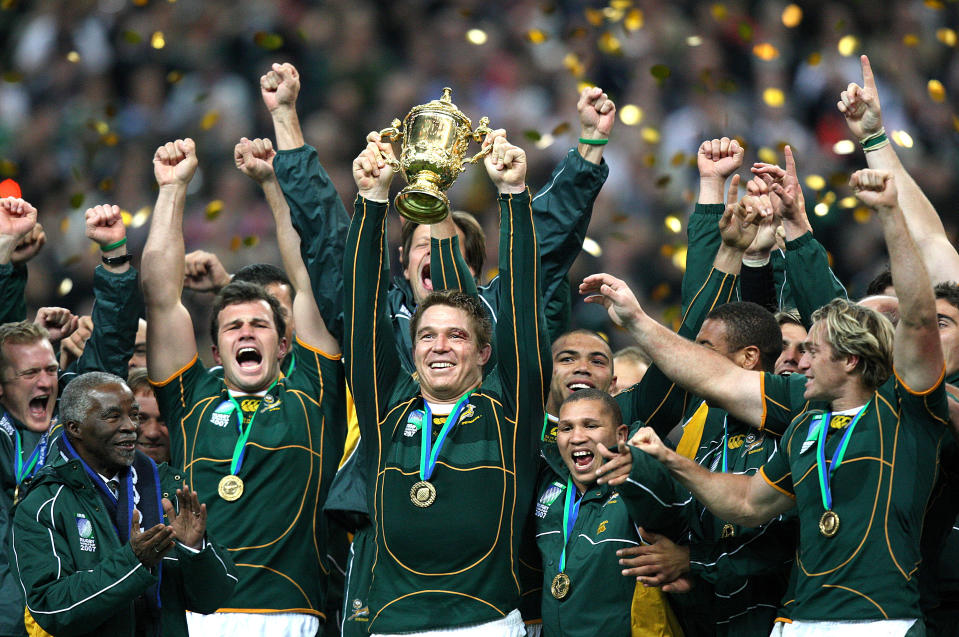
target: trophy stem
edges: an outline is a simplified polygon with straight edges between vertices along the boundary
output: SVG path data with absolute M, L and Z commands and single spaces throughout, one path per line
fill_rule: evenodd
M 413 182 L 401 190 L 395 199 L 394 203 L 399 213 L 404 217 L 418 224 L 431 224 L 440 222 L 448 216 L 450 209 L 450 201 L 438 185 L 441 180 L 440 175 L 428 170 L 422 170 L 417 173 Z

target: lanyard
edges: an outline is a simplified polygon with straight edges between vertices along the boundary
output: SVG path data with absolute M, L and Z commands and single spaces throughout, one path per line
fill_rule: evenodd
M 567 481 L 567 487 L 564 505 L 563 526 L 564 542 L 559 564 L 559 572 L 564 572 L 566 563 L 566 551 L 568 540 L 577 519 L 583 496 L 577 497 L 574 502 L 573 493 L 577 490 L 570 476 Z
M 728 435 L 727 420 L 728 416 L 724 416 L 724 430 L 723 445 L 722 468 L 722 472 L 724 473 L 728 472 L 728 453 L 727 455 L 728 447 Z
M 472 392 L 470 391 L 465 394 L 458 400 L 453 409 L 447 417 L 437 437 L 435 445 L 432 440 L 432 413 L 428 402 L 424 400 L 425 422 L 422 428 L 422 433 L 420 467 L 420 479 L 426 481 L 430 479 L 434 471 L 438 456 L 450 430 L 457 422 Z
M 833 455 L 828 475 L 826 471 L 825 448 L 826 431 L 829 427 L 831 412 L 826 412 L 820 416 L 820 427 L 817 446 L 817 463 L 819 480 L 823 504 L 826 511 L 832 510 L 832 495 L 830 482 L 831 478 L 842 462 L 850 438 L 854 428 L 872 401 L 868 401 L 859 411 L 851 423 L 847 426 L 839 445 Z
M 256 416 L 259 412 L 259 407 L 252 413 L 249 421 L 244 428 L 244 417 L 242 409 L 240 405 L 233 396 L 229 396 L 229 400 L 234 406 L 238 419 L 237 427 L 240 435 L 235 446 L 231 462 L 230 473 L 233 475 L 237 475 L 242 465 L 245 454 L 245 449 L 246 443 L 252 431 L 252 427 Z M 264 395 L 264 399 L 278 382 L 278 378 L 268 387 Z
M 25 479 L 34 474 L 36 470 L 43 466 L 46 456 L 49 432 L 45 432 L 29 457 L 25 463 L 22 456 L 22 441 L 20 431 L 15 431 L 15 444 L 16 448 L 15 459 L 15 478 L 18 485 Z

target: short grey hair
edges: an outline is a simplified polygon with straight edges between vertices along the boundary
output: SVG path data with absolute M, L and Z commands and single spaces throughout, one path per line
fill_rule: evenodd
M 90 409 L 94 403 L 91 393 L 94 388 L 107 384 L 118 384 L 126 386 L 125 381 L 120 377 L 106 372 L 94 371 L 77 376 L 68 384 L 61 395 L 59 403 L 59 421 L 64 424 L 70 422 L 83 423 Z M 64 433 L 69 432 L 64 426 Z

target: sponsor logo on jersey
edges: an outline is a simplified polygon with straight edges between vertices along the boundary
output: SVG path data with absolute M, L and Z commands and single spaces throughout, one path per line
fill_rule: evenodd
M 83 513 L 76 513 L 76 521 L 79 538 L 80 547 L 81 551 L 90 552 L 97 552 L 97 547 L 94 536 L 92 523 Z
M 554 481 L 542 494 L 537 503 L 535 510 L 535 515 L 541 518 L 545 518 L 548 508 L 554 503 L 563 492 L 566 486 Z
M 414 410 L 409 414 L 404 433 L 405 438 L 414 436 L 421 426 L 425 415 L 424 411 L 420 410 Z

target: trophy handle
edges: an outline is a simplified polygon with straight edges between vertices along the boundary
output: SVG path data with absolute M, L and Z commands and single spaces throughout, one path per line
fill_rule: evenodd
M 401 123 L 399 119 L 394 119 L 389 127 L 380 131 L 379 135 L 382 141 L 389 143 L 396 141 L 402 141 L 404 133 L 399 130 Z M 401 167 L 399 161 L 394 157 L 390 157 L 381 152 L 384 161 L 395 171 L 399 171 Z
M 489 119 L 486 117 L 482 117 L 477 128 L 471 133 L 472 139 L 478 143 L 482 143 L 484 137 L 493 131 L 489 126 Z M 492 144 L 486 148 L 482 150 L 472 157 L 464 161 L 461 170 L 465 171 L 465 164 L 474 164 L 491 152 L 492 148 Z

